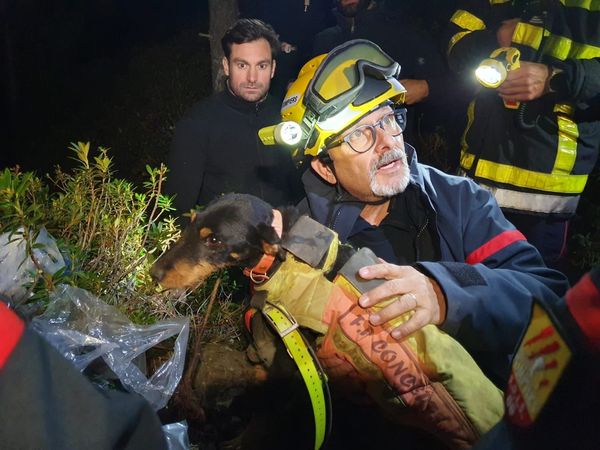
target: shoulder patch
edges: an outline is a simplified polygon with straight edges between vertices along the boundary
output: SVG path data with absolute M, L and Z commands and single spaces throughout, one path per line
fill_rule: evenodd
M 546 312 L 539 304 L 535 302 L 530 322 L 513 360 L 511 373 L 506 393 L 506 408 L 508 419 L 514 424 L 521 427 L 528 427 L 534 423 L 560 380 L 562 375 L 570 360 L 572 353 Z

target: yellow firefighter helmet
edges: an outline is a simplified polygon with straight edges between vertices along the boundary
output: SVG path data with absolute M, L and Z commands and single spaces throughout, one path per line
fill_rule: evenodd
M 357 39 L 345 43 L 335 48 L 329 53 L 315 57 L 306 63 L 300 71 L 297 78 L 290 86 L 281 107 L 282 123 L 261 129 L 258 134 L 265 145 L 284 144 L 303 150 L 305 155 L 317 156 L 325 150 L 334 137 L 343 132 L 363 117 L 385 103 L 399 104 L 404 102 L 405 89 L 397 78 L 400 72 L 400 65 L 392 59 L 375 44 L 367 40 Z

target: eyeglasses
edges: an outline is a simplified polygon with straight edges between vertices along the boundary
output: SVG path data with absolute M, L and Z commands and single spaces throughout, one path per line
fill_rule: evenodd
M 328 149 L 338 146 L 345 142 L 349 145 L 352 150 L 358 153 L 364 153 L 370 150 L 376 142 L 376 128 L 380 128 L 385 132 L 394 137 L 399 136 L 404 130 L 406 126 L 406 109 L 400 108 L 393 112 L 384 116 L 378 121 L 371 125 L 363 125 L 358 127 L 346 136 L 333 142 L 327 146 Z

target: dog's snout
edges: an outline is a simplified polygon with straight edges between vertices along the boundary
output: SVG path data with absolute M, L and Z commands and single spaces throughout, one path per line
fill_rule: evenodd
M 155 282 L 160 283 L 163 278 L 164 278 L 165 274 L 166 271 L 158 264 L 154 264 L 150 269 L 150 274 L 152 278 Z

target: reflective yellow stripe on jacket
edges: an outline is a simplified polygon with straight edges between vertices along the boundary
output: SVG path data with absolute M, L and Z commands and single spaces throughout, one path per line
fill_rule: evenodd
M 469 12 L 464 10 L 457 10 L 450 19 L 450 21 L 462 29 L 467 31 L 462 31 L 452 36 L 447 51 L 450 52 L 452 48 L 460 39 L 474 31 L 487 29 L 483 21 Z
M 539 26 L 521 22 L 517 24 L 513 37 L 513 43 L 530 47 L 537 50 L 541 43 L 544 34 L 547 38 L 544 46 L 543 53 L 562 61 L 569 58 L 574 59 L 588 59 L 600 57 L 600 47 L 581 43 L 572 40 L 566 37 L 552 34 L 546 30 Z M 600 9 L 600 1 L 598 6 Z
M 468 122 L 461 144 L 461 167 L 485 186 L 485 180 L 489 180 L 491 185 L 497 183 L 506 185 L 506 190 L 500 186 L 489 187 L 495 192 L 496 198 L 502 207 L 549 213 L 575 213 L 578 195 L 584 190 L 588 178 L 587 174 L 576 175 L 572 173 L 578 159 L 578 145 L 580 130 L 574 119 L 573 105 L 566 103 L 555 104 L 554 110 L 558 134 L 555 160 L 549 173 L 535 171 L 528 168 L 517 167 L 476 156 L 482 149 L 469 148 L 468 132 L 473 122 L 475 101 L 468 108 Z M 561 35 L 557 31 L 553 33 L 539 25 L 528 23 L 517 23 L 512 41 L 514 45 L 537 50 L 543 44 L 543 54 L 560 61 L 568 59 L 587 59 L 600 57 L 600 46 L 582 43 Z M 578 8 L 590 11 L 600 11 L 600 0 L 560 0 L 563 6 L 569 8 Z M 476 17 L 468 13 L 461 14 L 454 23 L 459 26 L 469 23 L 475 23 Z M 490 0 L 491 6 L 506 2 Z M 488 154 L 483 151 L 480 156 Z M 517 188 L 511 191 L 510 186 Z M 469 20 L 463 19 L 470 16 Z
M 474 176 L 514 186 L 561 194 L 578 194 L 582 192 L 586 184 L 588 175 L 571 175 L 577 156 L 577 148 L 578 128 L 576 123 L 570 118 L 573 109 L 568 103 L 555 105 L 559 130 L 558 137 L 558 147 L 555 162 L 551 173 L 541 173 L 483 159 L 478 159 Z M 470 171 L 475 160 L 475 155 L 469 152 L 467 142 L 465 138 L 466 132 L 462 139 L 461 160 L 461 167 L 466 171 Z M 467 131 L 472 123 L 474 115 L 475 101 L 469 105 L 468 114 Z

